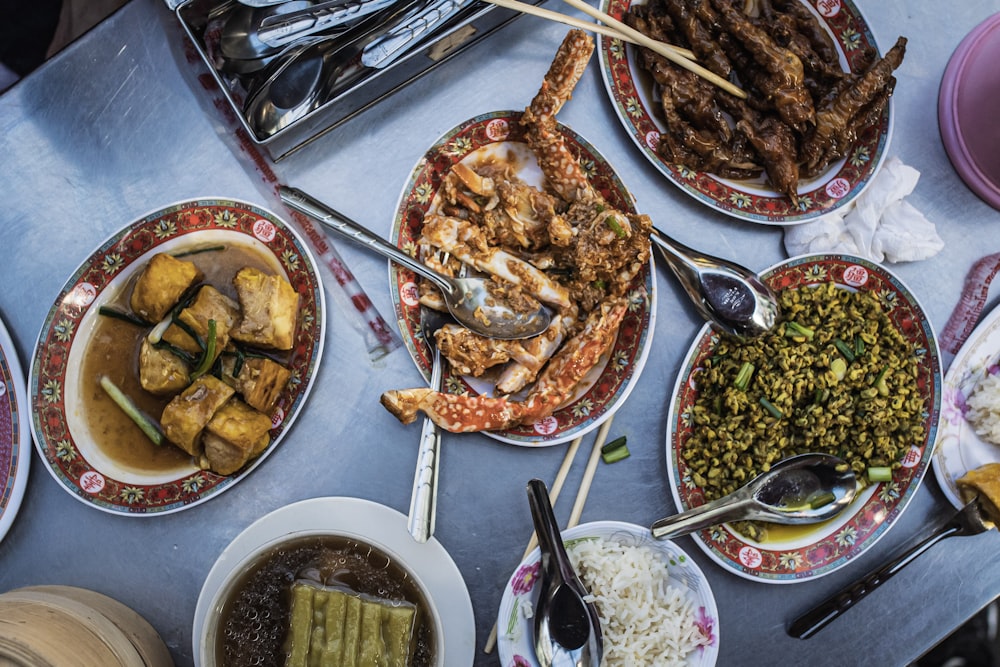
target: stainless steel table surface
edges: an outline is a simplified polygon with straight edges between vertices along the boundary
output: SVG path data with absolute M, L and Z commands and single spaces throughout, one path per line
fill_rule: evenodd
M 101 241 L 130 221 L 176 200 L 223 195 L 270 206 L 257 172 L 240 156 L 217 109 L 207 102 L 172 15 L 160 0 L 134 0 L 0 98 L 0 311 L 26 367 L 41 323 L 65 280 Z M 167 516 L 136 518 L 109 515 L 76 501 L 55 482 L 35 454 L 21 512 L 0 547 L 0 590 L 52 582 L 92 588 L 132 606 L 157 628 L 180 666 L 192 664 L 192 620 L 201 583 L 223 548 L 254 519 L 291 502 L 317 496 L 355 496 L 407 512 L 418 427 L 401 425 L 377 404 L 382 390 L 416 385 L 422 381 L 403 348 L 374 361 L 334 300 L 328 299 L 328 336 L 318 379 L 302 415 L 274 454 L 242 483 L 207 503 Z M 931 472 L 897 525 L 855 563 L 816 580 L 790 585 L 762 585 L 722 571 L 688 537 L 678 540 L 709 576 L 720 609 L 721 665 L 902 665 L 922 654 L 1000 593 L 1000 537 L 996 532 L 942 542 L 812 640 L 789 639 L 784 628 L 795 615 L 875 566 L 904 542 L 952 512 Z M 527 106 L 566 29 L 528 16 L 278 164 L 280 176 L 386 234 L 402 186 L 420 155 L 446 130 L 482 112 Z M 949 57 L 964 35 L 998 8 L 996 0 L 964 0 L 946 7 L 930 0 L 881 0 L 861 3 L 883 46 L 902 34 L 911 40 L 895 93 L 895 129 L 890 152 L 923 173 L 910 201 L 936 224 L 946 244 L 942 253 L 926 261 L 892 266 L 923 303 L 936 329 L 942 329 L 958 299 L 968 268 L 981 256 L 1000 250 L 1000 215 L 973 195 L 954 173 L 939 139 L 936 104 L 939 82 Z M 437 536 L 462 571 L 476 612 L 476 666 L 499 663 L 481 649 L 494 622 L 502 591 L 532 532 L 524 484 L 535 475 L 551 483 L 566 447 L 530 449 L 504 445 L 482 435 L 445 435 Z M 598 469 L 582 520 L 617 519 L 645 525 L 674 509 L 667 482 L 664 443 L 668 397 L 687 349 L 701 323 L 674 280 L 658 265 L 655 344 L 634 392 L 616 416 L 610 436 L 628 435 L 632 458 Z M 622 129 L 605 92 L 595 57 L 560 119 L 592 142 L 618 170 L 644 210 L 678 240 L 761 269 L 785 257 L 781 229 L 733 220 L 699 205 L 671 185 L 639 154 Z M 336 245 L 382 314 L 393 323 L 385 261 L 348 244 Z M 565 522 L 585 464 L 591 435 L 579 453 L 555 512 Z

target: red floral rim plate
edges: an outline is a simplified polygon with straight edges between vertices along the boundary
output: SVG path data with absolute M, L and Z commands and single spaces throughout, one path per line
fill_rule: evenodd
M 0 320 L 0 541 L 4 537 L 15 519 L 24 495 L 31 461 L 25 379 L 14 344 L 2 320 Z
M 652 259 L 649 265 L 636 279 L 630 291 L 630 307 L 620 327 L 618 337 L 604 364 L 594 370 L 582 384 L 586 387 L 551 416 L 537 423 L 484 434 L 499 440 L 516 445 L 552 445 L 576 438 L 599 426 L 624 402 L 639 376 L 648 354 L 655 321 L 655 296 Z M 517 155 L 518 176 L 530 185 L 540 186 L 542 177 L 536 161 L 524 142 L 519 120 L 521 113 L 513 111 L 496 111 L 470 119 L 442 136 L 417 163 L 402 191 L 393 224 L 391 241 L 406 251 L 414 252 L 425 214 L 433 209 L 442 177 L 457 162 L 487 153 L 506 154 L 512 151 Z M 420 330 L 420 307 L 417 298 L 415 276 L 408 270 L 390 263 L 390 286 L 402 337 L 411 356 L 425 379 L 430 379 L 431 359 Z M 609 202 L 623 210 L 635 212 L 632 198 L 607 161 L 585 140 L 560 123 L 559 128 L 593 185 Z M 448 392 L 480 394 L 488 392 L 491 386 L 481 380 L 445 373 L 445 385 Z
M 246 203 L 220 199 L 204 199 L 177 204 L 155 211 L 111 236 L 69 278 L 47 316 L 36 343 L 29 382 L 33 434 L 38 452 L 54 478 L 76 499 L 104 511 L 129 515 L 165 514 L 193 506 L 226 490 L 249 474 L 274 450 L 302 407 L 311 387 L 322 352 L 324 337 L 325 297 L 313 257 L 294 230 L 269 212 Z M 120 468 L 92 441 L 89 430 L 78 414 L 80 388 L 79 365 L 100 306 L 118 293 L 154 253 L 222 243 L 237 243 L 257 248 L 263 256 L 273 256 L 274 269 L 283 271 L 300 296 L 299 322 L 290 363 L 293 377 L 279 399 L 271 435 L 272 441 L 263 454 L 237 473 L 226 477 L 197 468 L 193 463 L 161 474 Z
M 865 189 L 885 159 L 892 130 L 892 99 L 877 124 L 860 135 L 846 158 L 830 166 L 828 170 L 814 179 L 800 182 L 798 207 L 786 197 L 770 188 L 763 178 L 742 181 L 722 178 L 666 162 L 655 150 L 665 125 L 658 113 L 651 78 L 637 64 L 635 47 L 603 36 L 599 38 L 599 54 L 605 85 L 620 120 L 633 141 L 648 160 L 670 181 L 696 200 L 732 217 L 763 224 L 786 225 L 802 223 L 845 207 Z M 840 52 L 841 64 L 845 71 L 853 71 L 865 47 L 877 48 L 873 34 L 857 7 L 849 0 L 801 0 L 828 30 Z M 646 0 L 601 0 L 601 9 L 620 21 L 632 4 L 641 4 Z
M 936 338 L 925 312 L 905 285 L 885 268 L 858 257 L 842 255 L 811 255 L 786 260 L 766 270 L 761 277 L 776 291 L 832 282 L 849 289 L 875 292 L 898 331 L 915 346 L 918 363 L 918 387 L 925 406 L 923 441 L 914 442 L 891 481 L 871 485 L 837 518 L 797 532 L 787 540 L 761 543 L 750 541 L 723 525 L 700 531 L 693 536 L 697 544 L 724 569 L 747 579 L 769 583 L 793 583 L 824 576 L 854 560 L 882 537 L 900 516 L 918 488 L 930 464 L 937 432 L 942 392 L 941 366 Z M 697 394 L 693 377 L 719 341 L 719 335 L 706 326 L 698 335 L 687 356 L 676 385 L 670 407 L 666 441 L 668 472 L 673 497 L 680 511 L 703 504 L 703 491 L 695 484 L 680 453 L 691 434 L 690 412 Z

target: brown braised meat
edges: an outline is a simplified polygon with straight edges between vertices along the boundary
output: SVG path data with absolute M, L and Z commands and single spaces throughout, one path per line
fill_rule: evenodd
M 229 341 L 230 331 L 239 316 L 239 305 L 210 285 L 204 285 L 198 291 L 194 301 L 180 312 L 176 318 L 181 324 L 174 322 L 163 332 L 162 340 L 196 357 L 202 354 L 202 347 L 208 339 L 210 319 L 215 322 L 216 340 L 215 356 L 217 358 Z
M 149 342 L 148 338 L 144 336 L 141 344 L 139 358 L 139 369 L 140 383 L 143 389 L 157 395 L 168 395 L 177 393 L 187 387 L 190 381 L 191 367 L 177 355 L 166 349 L 156 347 Z
M 765 171 L 772 186 L 796 202 L 799 179 L 817 176 L 833 162 L 847 155 L 860 134 L 880 120 L 895 84 L 892 72 L 902 62 L 904 38 L 879 61 L 871 49 L 851 55 L 860 74 L 844 73 L 834 41 L 816 18 L 799 0 L 650 0 L 644 4 L 633 4 L 623 19 L 627 24 L 649 36 L 693 50 L 703 66 L 738 83 L 749 96 L 742 101 L 646 49 L 639 49 L 639 65 L 652 76 L 665 126 L 657 151 L 666 161 L 726 178 L 753 178 Z

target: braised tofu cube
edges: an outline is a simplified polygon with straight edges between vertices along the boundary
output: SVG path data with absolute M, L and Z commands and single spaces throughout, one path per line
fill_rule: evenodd
M 185 291 L 201 277 L 201 273 L 193 263 L 175 258 L 169 254 L 161 253 L 153 256 L 135 283 L 131 296 L 130 303 L 133 312 L 148 322 L 157 322 L 163 319 L 178 302 Z
M 193 456 L 199 456 L 201 452 L 201 433 L 213 416 L 236 392 L 233 388 L 213 376 L 206 375 L 199 378 L 180 394 L 174 397 L 165 407 L 161 416 L 161 424 L 166 438 Z
M 242 311 L 242 318 L 232 333 L 234 339 L 251 345 L 278 350 L 287 350 L 293 347 L 298 311 L 299 295 L 287 280 L 277 275 L 270 275 L 251 267 L 243 267 L 233 279 Z
M 234 398 L 221 407 L 207 424 L 203 440 L 205 457 L 208 461 L 210 469 L 219 474 L 230 475 L 265 450 L 270 441 L 270 430 L 272 426 L 270 418 L 238 399 Z
M 181 321 L 205 343 L 208 337 L 208 322 L 213 319 L 216 323 L 216 346 L 215 353 L 216 359 L 228 343 L 232 329 L 239 317 L 239 304 L 208 284 L 199 289 L 196 297 L 192 303 L 178 314 L 177 319 Z M 202 348 L 198 341 L 194 339 L 180 326 L 173 322 L 165 331 L 162 339 L 198 358 L 202 353 Z
M 145 390 L 158 395 L 170 395 L 182 391 L 190 382 L 191 367 L 182 359 L 168 350 L 155 347 L 144 337 L 140 348 L 139 363 L 140 384 Z
M 272 414 L 278 399 L 291 377 L 291 371 L 273 360 L 261 357 L 245 357 L 237 375 L 236 372 L 236 359 L 231 356 L 225 356 L 222 363 L 223 379 L 235 388 L 250 406 L 268 415 Z

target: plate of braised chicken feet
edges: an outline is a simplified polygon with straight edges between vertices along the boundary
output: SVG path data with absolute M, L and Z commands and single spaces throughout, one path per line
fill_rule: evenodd
M 266 210 L 233 200 L 207 199 L 180 203 L 157 210 L 109 237 L 68 279 L 46 318 L 36 344 L 28 383 L 34 441 L 47 470 L 72 496 L 100 510 L 127 515 L 154 515 L 177 511 L 201 503 L 242 480 L 273 451 L 302 408 L 320 361 L 324 340 L 325 300 L 319 275 L 308 249 L 293 229 Z
M 496 111 L 470 119 L 443 135 L 418 162 L 402 192 L 391 235 L 391 241 L 441 272 L 456 274 L 472 271 L 488 275 L 505 298 L 542 302 L 555 312 L 552 323 L 544 333 L 525 340 L 503 341 L 481 337 L 454 323 L 443 326 L 434 337 L 447 363 L 443 391 L 423 387 L 384 392 L 382 405 L 407 424 L 423 413 L 451 432 L 476 432 L 516 445 L 552 445 L 581 436 L 607 419 L 626 400 L 647 358 L 654 327 L 655 297 L 649 237 L 650 219 L 636 213 L 628 191 L 595 147 L 554 119 L 592 55 L 593 40 L 576 30 L 565 39 L 538 94 L 524 112 Z M 444 309 L 439 294 L 406 269 L 392 265 L 390 284 L 402 334 L 411 355 L 424 377 L 430 378 L 431 357 L 420 327 L 420 308 Z
M 604 82 L 620 120 L 641 152 L 670 181 L 693 198 L 727 215 L 760 224 L 783 225 L 802 223 L 847 206 L 866 188 L 886 157 L 892 129 L 891 97 L 896 80 L 892 73 L 902 64 L 907 41 L 902 36 L 881 56 L 868 24 L 851 0 L 701 0 L 603 0 L 602 10 L 649 36 L 692 51 L 701 65 L 741 87 L 748 97 L 741 99 L 649 51 L 601 36 L 599 51 Z

